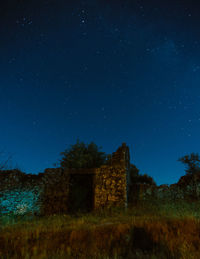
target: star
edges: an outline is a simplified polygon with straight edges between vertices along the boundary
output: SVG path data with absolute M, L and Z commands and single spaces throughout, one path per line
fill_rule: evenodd
M 33 23 L 32 19 L 25 17 L 21 18 L 23 19 L 18 19 L 17 18 L 16 23 L 23 27 L 30 25 Z

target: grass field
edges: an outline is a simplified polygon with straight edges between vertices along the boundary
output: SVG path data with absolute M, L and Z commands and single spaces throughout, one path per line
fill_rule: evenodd
M 74 258 L 160 258 L 183 258 L 187 259 L 192 258 L 200 258 L 200 202 L 151 202 L 144 202 L 125 210 L 120 209 L 116 209 L 81 215 L 53 215 L 49 217 L 35 217 L 30 215 L 20 216 L 9 215 L 0 217 L 1 226 L 0 237 L 0 259 L 9 258 L 13 259 L 18 258 L 51 259 Z

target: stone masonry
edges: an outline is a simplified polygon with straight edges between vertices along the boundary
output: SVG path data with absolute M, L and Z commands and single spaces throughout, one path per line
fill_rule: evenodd
M 129 179 L 130 158 L 129 149 L 124 142 L 121 147 L 119 147 L 117 151 L 113 153 L 109 165 L 105 165 L 97 169 L 96 170 L 95 178 L 94 207 L 95 209 L 114 206 L 127 207 Z

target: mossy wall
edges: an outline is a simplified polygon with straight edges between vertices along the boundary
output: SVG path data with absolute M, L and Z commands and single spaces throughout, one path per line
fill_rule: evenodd
M 42 174 L 34 175 L 26 174 L 20 171 L 15 169 L 16 170 L 1 170 L 0 173 L 0 213 L 3 214 L 13 213 L 15 214 L 34 213 L 38 213 L 40 209 L 40 204 L 38 204 L 39 199 L 41 192 L 43 183 L 42 180 Z

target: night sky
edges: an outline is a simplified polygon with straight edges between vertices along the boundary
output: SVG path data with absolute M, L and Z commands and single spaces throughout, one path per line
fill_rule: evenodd
M 137 166 L 142 174 L 146 173 L 153 177 L 157 184 L 169 184 L 177 182 L 180 177 L 185 174 L 183 165 L 176 159 L 187 154 L 200 151 L 200 2 L 189 0 L 160 1 L 92 0 L 85 1 L 71 0 L 3 0 L 0 7 L 0 98 L 1 124 L 0 131 L 1 149 L 12 155 L 14 162 L 26 173 L 38 173 L 51 166 L 60 159 L 60 153 L 76 142 L 77 138 L 86 143 L 93 141 L 107 153 L 112 153 L 125 141 L 130 148 L 131 162 Z

